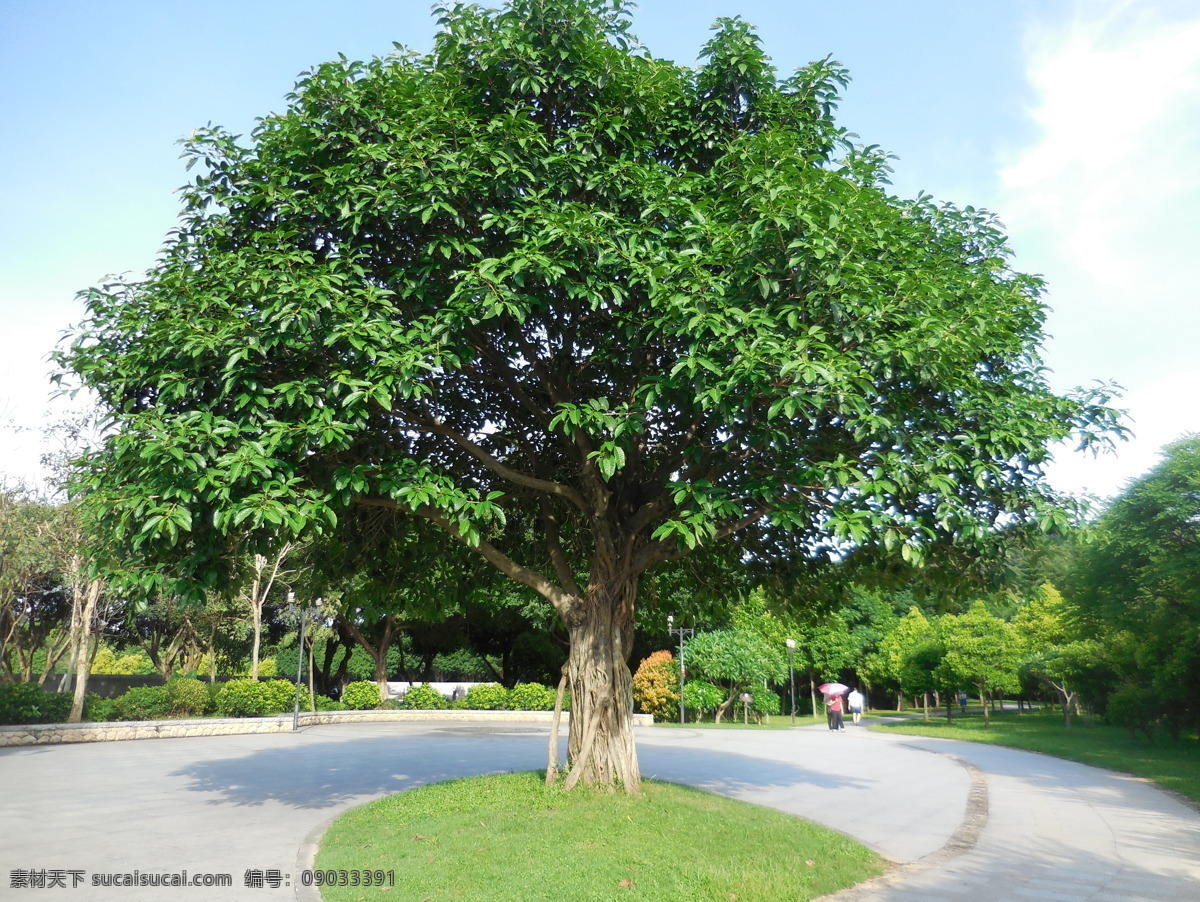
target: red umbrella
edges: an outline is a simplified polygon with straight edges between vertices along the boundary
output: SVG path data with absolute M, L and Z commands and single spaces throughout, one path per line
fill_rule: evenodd
M 832 696 L 841 695 L 848 691 L 849 687 L 843 684 L 835 682 L 821 684 L 817 689 L 827 696 Z

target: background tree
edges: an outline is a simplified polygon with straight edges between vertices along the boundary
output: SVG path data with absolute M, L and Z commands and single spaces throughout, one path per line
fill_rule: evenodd
M 1151 691 L 1164 713 L 1172 735 L 1200 726 L 1200 467 L 1200 435 L 1184 437 L 1163 449 L 1162 460 L 1150 473 L 1132 483 L 1101 516 L 1077 556 L 1071 598 L 1079 610 L 1085 628 L 1105 638 L 1123 667 L 1123 678 Z
M 903 691 L 922 700 L 924 720 L 930 721 L 930 700 L 932 694 L 940 694 L 946 709 L 947 723 L 952 721 L 953 692 L 957 685 L 951 681 L 956 675 L 945 666 L 947 646 L 941 638 L 934 635 L 926 638 L 907 650 L 902 659 L 899 677 Z
M 356 505 L 404 510 L 429 521 L 553 607 L 570 639 L 570 782 L 638 785 L 629 665 L 639 584 L 651 567 L 737 538 L 765 552 L 758 530 L 794 534 L 773 552 L 820 560 L 864 545 L 917 561 L 933 543 L 977 541 L 1000 523 L 1065 520 L 1042 475 L 1048 444 L 1080 429 L 1086 443 L 1109 428 L 1112 414 L 1093 397 L 1058 397 L 1047 386 L 1038 355 L 1045 312 L 1040 281 L 1011 270 L 1006 239 L 988 213 L 888 195 L 886 154 L 852 147 L 832 117 L 846 72 L 827 58 L 778 81 L 758 39 L 742 20 L 720 19 L 697 69 L 655 59 L 632 41 L 625 0 L 512 0 L 500 11 L 458 4 L 442 10 L 432 53 L 325 64 L 303 75 L 284 112 L 262 120 L 248 147 L 220 128 L 198 129 L 185 151 L 199 173 L 183 192 L 184 212 L 157 265 L 143 280 L 112 282 L 84 293 L 88 315 L 59 361 L 101 396 L 115 427 L 80 479 L 132 554 L 167 561 L 189 587 L 218 585 L 230 531 L 333 532 Z
M 726 693 L 725 699 L 716 709 L 717 723 L 734 706 L 742 692 L 750 692 L 787 679 L 787 659 L 783 646 L 768 642 L 756 631 L 743 628 L 697 633 L 686 645 L 686 658 L 688 673 L 722 687 Z
M 53 632 L 64 624 L 69 602 L 64 596 L 62 576 L 51 547 L 56 511 L 52 506 L 39 500 L 20 485 L 0 484 L 0 676 L 5 682 L 32 680 L 35 660 L 46 657 L 46 644 Z M 51 649 L 50 656 L 56 658 L 61 652 Z
M 936 623 L 937 632 L 945 651 L 937 668 L 939 683 L 945 687 L 974 687 L 978 692 L 984 713 L 985 727 L 990 726 L 990 702 L 994 693 L 1019 689 L 1018 674 L 1019 650 L 1015 635 L 1008 623 L 990 613 L 982 602 L 976 602 L 962 615 L 943 615 Z
M 1064 726 L 1069 729 L 1071 725 L 1071 708 L 1080 713 L 1080 689 L 1098 669 L 1104 666 L 1102 645 L 1097 639 L 1080 631 L 1074 610 L 1054 585 L 1046 583 L 1022 603 L 1010 621 L 1019 649 L 1021 672 L 1044 684 L 1056 693 L 1063 708 Z
M 817 686 L 827 681 L 841 681 L 844 671 L 855 662 L 855 645 L 849 627 L 838 611 L 816 611 L 807 616 L 799 619 L 794 630 L 797 640 L 797 659 L 808 678 L 813 717 L 817 716 Z
M 264 609 L 277 582 L 287 582 L 291 574 L 282 568 L 296 550 L 294 543 L 286 541 L 278 546 L 270 556 L 256 551 L 251 554 L 247 563 L 247 573 L 240 597 L 247 603 L 251 616 L 252 640 L 250 674 L 251 679 L 258 679 Z
M 908 662 L 917 657 L 919 650 L 937 638 L 934 627 L 921 609 L 915 605 L 896 622 L 891 630 L 881 638 L 876 649 L 864 662 L 863 671 L 875 684 L 888 685 L 897 689 L 897 710 L 903 710 L 903 697 L 906 692 L 925 692 L 924 688 L 913 689 L 907 682 L 907 677 L 913 674 Z

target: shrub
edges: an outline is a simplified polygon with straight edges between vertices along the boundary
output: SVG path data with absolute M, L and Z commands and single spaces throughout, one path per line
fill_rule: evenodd
M 112 709 L 112 719 L 119 721 L 142 721 L 168 718 L 172 712 L 172 702 L 166 686 L 154 686 L 132 687 L 114 701 Z
M 703 715 L 713 712 L 725 700 L 726 696 L 722 690 L 710 682 L 699 680 L 690 680 L 684 684 L 683 693 L 683 701 L 686 712 L 690 713 L 698 721 Z
M 144 675 L 153 674 L 157 672 L 153 663 L 145 652 L 140 649 L 135 651 L 123 654 L 119 658 L 110 648 L 102 647 L 97 652 L 93 660 L 90 672 L 99 675 Z
M 509 691 L 499 684 L 493 683 L 485 683 L 471 687 L 462 700 L 458 703 L 458 707 L 470 710 L 504 710 L 509 708 Z
M 173 677 L 166 683 L 166 688 L 171 705 L 171 711 L 172 715 L 184 717 L 202 715 L 210 708 L 210 699 L 208 688 L 197 679 L 186 677 Z
M 278 679 L 264 681 L 260 683 L 267 705 L 267 714 L 275 714 L 293 711 L 296 703 L 297 691 L 296 685 L 292 681 Z M 301 691 L 301 708 L 307 710 L 307 688 Z
M 1104 718 L 1111 724 L 1128 729 L 1131 738 L 1135 738 L 1138 731 L 1143 732 L 1149 739 L 1153 740 L 1152 729 L 1159 716 L 1157 697 L 1151 690 L 1133 683 L 1127 683 L 1109 695 Z
M 95 693 L 88 692 L 85 696 L 83 711 L 83 720 L 94 722 L 107 722 L 115 719 L 113 715 L 115 700 L 103 697 Z
M 0 685 L 0 723 L 7 724 L 60 723 L 65 721 L 70 711 L 73 695 L 69 693 L 50 692 L 35 683 L 24 682 L 8 685 Z
M 403 703 L 404 709 L 415 710 L 429 710 L 448 709 L 451 705 L 450 700 L 426 683 L 419 686 L 410 688 L 404 698 Z
M 779 715 L 783 709 L 779 694 L 768 688 L 761 686 L 756 686 L 750 690 L 753 697 L 750 707 L 752 712 L 756 715 Z
M 676 660 L 670 651 L 662 650 L 654 653 L 642 661 L 633 677 L 633 696 L 642 712 L 651 714 L 660 720 L 669 720 L 678 716 L 679 696 L 679 674 Z
M 270 710 L 270 700 L 264 685 L 255 680 L 245 679 L 236 679 L 226 683 L 217 691 L 215 707 L 218 715 L 225 717 L 245 717 L 266 715 Z
M 317 694 L 314 699 L 315 705 L 315 710 L 319 712 L 345 710 L 346 706 L 341 702 L 323 695 Z
M 508 708 L 512 710 L 533 711 L 551 711 L 554 707 L 556 696 L 556 690 L 539 683 L 519 683 L 509 691 Z
M 349 683 L 342 694 L 341 701 L 346 708 L 353 710 L 366 710 L 380 708 L 381 698 L 378 684 L 372 681 L 361 680 Z

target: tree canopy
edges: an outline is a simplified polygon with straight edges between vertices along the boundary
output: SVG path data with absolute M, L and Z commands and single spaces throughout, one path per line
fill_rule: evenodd
M 886 154 L 854 145 L 833 118 L 846 70 L 826 58 L 779 80 L 754 31 L 740 19 L 720 19 L 696 69 L 656 59 L 631 37 L 625 0 L 512 0 L 500 11 L 456 3 L 438 11 L 441 30 L 427 56 L 404 50 L 363 63 L 342 58 L 304 73 L 283 112 L 263 118 L 247 143 L 218 128 L 201 128 L 185 143 L 191 180 L 180 221 L 151 273 L 85 291 L 88 314 L 60 362 L 104 399 L 114 429 L 80 477 L 92 504 L 103 506 L 129 551 L 200 582 L 218 582 L 225 537 L 238 532 L 335 533 L 356 506 L 386 507 L 432 523 L 553 605 L 571 634 L 572 757 L 590 781 L 636 783 L 628 666 L 638 580 L 650 567 L 737 538 L 755 549 L 824 560 L 869 545 L 916 560 L 936 541 L 971 542 L 999 525 L 1063 517 L 1042 475 L 1049 444 L 1076 432 L 1089 443 L 1112 427 L 1112 413 L 1095 396 L 1056 396 L 1038 358 L 1045 312 L 1039 279 L 1012 270 L 1006 237 L 988 212 L 888 194 Z
M 1150 691 L 1155 712 L 1164 714 L 1168 728 L 1175 734 L 1200 726 L 1200 528 L 1200 436 L 1190 434 L 1167 446 L 1158 467 L 1130 484 L 1097 521 L 1076 562 L 1073 598 L 1087 635 L 1103 637 L 1117 661 L 1120 675 L 1141 689 Z

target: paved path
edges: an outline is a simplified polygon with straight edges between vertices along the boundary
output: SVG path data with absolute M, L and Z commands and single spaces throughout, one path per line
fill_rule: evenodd
M 292 900 L 295 887 L 245 888 L 246 870 L 275 871 L 296 881 L 309 840 L 340 812 L 371 798 L 454 776 L 542 767 L 546 744 L 544 725 L 366 724 L 307 728 L 299 733 L 32 747 L 0 751 L 0 898 L 89 902 Z M 874 734 L 852 726 L 835 735 L 821 727 L 772 732 L 638 729 L 639 756 L 644 775 L 694 785 L 805 816 L 851 835 L 898 863 L 888 877 L 839 895 L 837 900 L 1093 900 L 1099 902 L 1200 899 L 1200 813 L 1143 781 L 1042 756 L 979 745 Z M 232 875 L 232 888 L 108 888 L 91 884 L 105 875 L 174 873 Z M 16 871 L 60 872 L 67 888 L 39 890 L 12 887 Z M 70 889 L 77 873 L 84 885 Z

